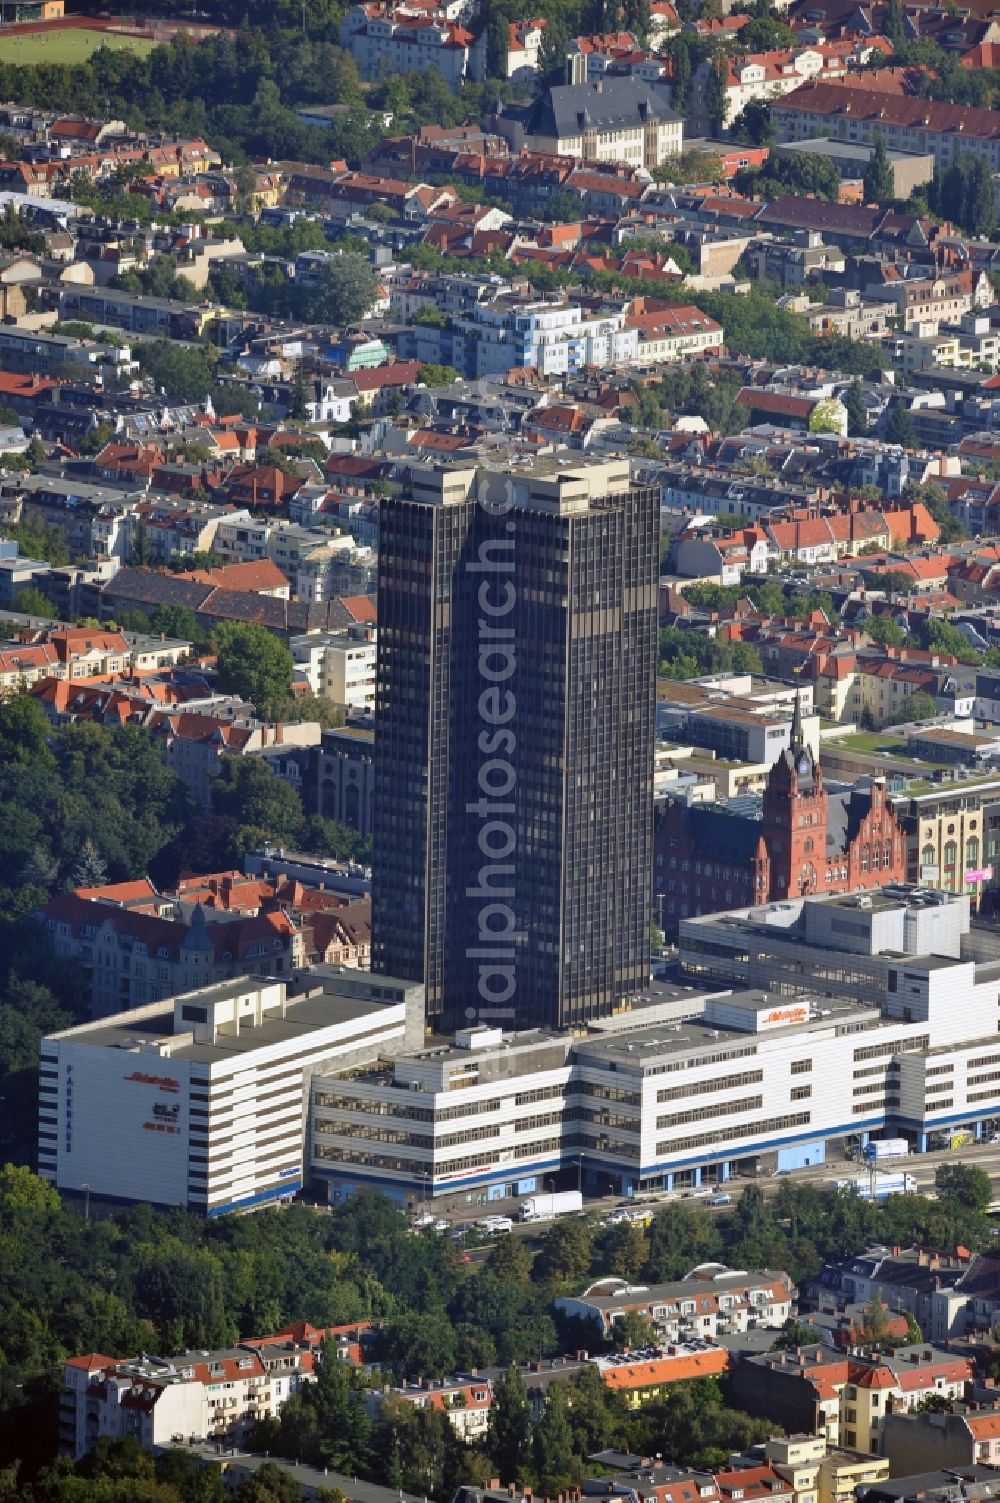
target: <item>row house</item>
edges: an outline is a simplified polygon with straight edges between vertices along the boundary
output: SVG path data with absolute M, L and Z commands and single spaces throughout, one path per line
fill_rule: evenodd
M 322 1355 L 354 1363 L 360 1361 L 360 1342 L 370 1328 L 368 1324 L 319 1330 L 301 1322 L 275 1335 L 249 1339 L 237 1347 L 213 1351 L 184 1351 L 168 1359 L 142 1357 L 118 1359 L 95 1353 L 68 1359 L 63 1366 L 58 1419 L 60 1453 L 79 1461 L 101 1440 L 135 1439 L 145 1450 L 158 1450 L 180 1439 L 243 1444 L 254 1424 L 265 1418 L 277 1418 L 285 1400 L 314 1378 Z
M 88 628 L 59 628 L 36 634 L 34 640 L 0 644 L 0 697 L 22 692 L 44 681 L 68 683 L 80 680 L 109 679 L 143 673 L 154 673 L 176 665 L 189 651 L 189 643 Z
M 379 78 L 388 73 L 406 74 L 435 68 L 452 89 L 477 72 L 472 62 L 475 39 L 472 33 L 442 13 L 404 5 L 394 6 L 374 0 L 370 3 L 354 5 L 341 23 L 339 42 L 353 57 L 364 78 Z
M 639 297 L 634 300 L 626 324 L 638 333 L 637 356 L 639 364 L 669 363 L 709 353 L 721 354 L 724 344 L 724 333 L 721 325 L 693 305 L 676 305 Z
M 880 138 L 888 149 L 932 155 L 938 170 L 947 171 L 961 154 L 984 158 L 994 172 L 1000 170 L 1000 111 L 878 91 L 846 83 L 811 82 L 773 105 L 771 117 L 780 141 L 806 140 L 818 136 L 830 136 L 837 140 L 872 145 Z
M 973 1361 L 928 1347 L 909 1347 L 883 1355 L 844 1357 L 828 1347 L 811 1345 L 790 1351 L 752 1356 L 741 1361 L 730 1378 L 735 1401 L 750 1413 L 778 1421 L 788 1432 L 825 1435 L 828 1444 L 849 1446 L 868 1453 L 879 1451 L 884 1416 L 924 1408 L 931 1396 L 945 1403 L 961 1398 L 974 1375 Z
M 760 100 L 777 100 L 813 80 L 829 81 L 846 78 L 849 68 L 860 68 L 876 46 L 874 42 L 856 44 L 839 42 L 813 45 L 798 49 L 778 49 L 727 58 L 723 86 L 725 109 L 722 124 L 729 127 L 749 103 Z M 693 102 L 704 99 L 709 69 L 716 65 L 710 60 L 696 69 L 693 80 Z M 689 128 L 692 135 L 711 122 L 698 111 Z
M 486 1437 L 493 1396 L 492 1384 L 487 1378 L 459 1377 L 425 1380 L 384 1389 L 369 1396 L 368 1408 L 373 1418 L 377 1418 L 386 1405 L 402 1404 L 416 1410 L 435 1410 L 445 1414 L 452 1429 L 461 1441 L 471 1444 L 482 1443 Z
M 556 1299 L 555 1306 L 565 1316 L 596 1324 L 602 1337 L 612 1336 L 617 1325 L 631 1314 L 648 1320 L 658 1335 L 671 1342 L 691 1337 L 712 1341 L 720 1334 L 738 1334 L 758 1326 L 781 1326 L 791 1315 L 795 1297 L 794 1285 L 786 1272 L 737 1272 L 712 1262 L 698 1267 L 682 1280 L 662 1285 L 634 1286 L 624 1279 L 615 1277 L 599 1279 L 578 1296 L 563 1296 Z
M 288 976 L 305 962 L 301 933 L 285 913 L 264 913 L 252 916 L 215 915 L 198 905 L 189 914 L 172 918 L 153 917 L 72 892 L 57 894 L 37 915 L 57 956 L 74 961 L 90 987 L 93 1016 L 103 1017 L 242 975 Z
M 163 564 L 192 553 L 212 551 L 217 530 L 222 520 L 250 522 L 249 511 L 236 511 L 233 506 L 223 506 L 194 501 L 162 499 L 138 501 L 129 516 L 129 552 L 132 557 L 145 555 L 153 564 Z
M 925 337 L 936 334 L 943 324 L 957 323 L 975 310 L 989 308 L 993 301 L 992 287 L 986 274 L 969 269 L 934 276 L 917 276 L 889 275 L 897 269 L 886 267 L 882 284 L 868 286 L 866 296 L 871 300 L 889 304 L 895 309 L 904 333 Z M 977 332 L 974 321 L 971 333 Z
M 1000 1463 L 1000 1410 L 995 1407 L 979 1409 L 956 1403 L 949 1412 L 892 1413 L 884 1418 L 882 1434 L 883 1451 L 895 1475 L 909 1475 L 941 1469 L 952 1471 L 978 1465 L 997 1467 Z

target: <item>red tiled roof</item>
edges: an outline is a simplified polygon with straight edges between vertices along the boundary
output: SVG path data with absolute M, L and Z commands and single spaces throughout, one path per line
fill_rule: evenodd
M 406 385 L 414 383 L 418 378 L 422 363 L 418 361 L 405 361 L 391 364 L 367 370 L 358 370 L 350 374 L 359 392 L 378 391 L 386 387 Z
M 898 97 L 865 87 L 827 82 L 805 84 L 790 96 L 774 101 L 772 108 L 778 111 L 830 114 L 839 113 L 856 120 L 871 119 L 879 120 L 886 126 L 927 129 L 936 132 L 961 133 L 966 139 L 995 139 L 1000 137 L 1000 111 L 920 98 Z

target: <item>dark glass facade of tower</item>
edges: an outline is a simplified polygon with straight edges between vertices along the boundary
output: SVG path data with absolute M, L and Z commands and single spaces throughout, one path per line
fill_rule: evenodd
M 521 498 L 507 510 L 493 511 L 471 496 L 435 501 L 388 499 L 380 507 L 372 969 L 426 982 L 428 1020 L 445 1029 L 481 1021 L 508 1027 L 568 1027 L 608 1013 L 648 982 L 658 553 L 658 493 L 633 487 L 603 496 Z

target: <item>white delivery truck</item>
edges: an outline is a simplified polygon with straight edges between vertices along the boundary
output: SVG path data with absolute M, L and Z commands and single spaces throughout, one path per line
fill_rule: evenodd
M 518 1218 L 523 1222 L 547 1220 L 562 1214 L 582 1211 L 583 1207 L 582 1193 L 578 1190 L 533 1195 L 521 1203 Z
M 895 1159 L 907 1157 L 910 1151 L 909 1141 L 904 1138 L 892 1138 L 881 1140 L 872 1140 L 862 1151 L 862 1155 L 866 1160 L 880 1162 L 889 1159 Z
M 899 1171 L 898 1173 L 879 1173 L 874 1178 L 874 1191 L 871 1176 L 863 1175 L 837 1181 L 836 1188 L 841 1189 L 854 1189 L 862 1200 L 882 1200 L 891 1195 L 916 1193 L 917 1187 L 916 1176 Z

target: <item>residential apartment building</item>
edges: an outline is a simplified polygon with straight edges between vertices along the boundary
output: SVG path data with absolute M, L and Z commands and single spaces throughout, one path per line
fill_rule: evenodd
M 888 1477 L 890 1469 L 888 1459 L 871 1455 L 861 1450 L 830 1446 L 823 1436 L 792 1435 L 772 1438 L 764 1443 L 764 1454 L 774 1471 L 792 1486 L 796 1503 L 853 1503 L 863 1489 Z
M 214 503 L 162 498 L 155 500 L 142 500 L 135 505 L 128 518 L 128 555 L 133 559 L 144 556 L 153 564 L 165 564 L 176 558 L 197 552 L 209 552 L 213 550 L 217 528 L 223 522 L 249 524 L 250 512 Z
M 657 304 L 656 300 L 639 298 L 633 302 L 626 327 L 636 329 L 638 336 L 636 355 L 639 364 L 669 363 L 710 352 L 721 353 L 725 341 L 722 327 L 694 306 Z
M 207 810 L 211 809 L 215 782 L 222 773 L 226 757 L 235 755 L 273 754 L 276 748 L 301 748 L 318 746 L 322 732 L 318 723 L 310 721 L 269 724 L 250 717 L 245 713 L 238 717 L 181 709 L 153 710 L 145 722 L 166 766 L 182 780 L 196 802 Z
M 452 90 L 472 74 L 471 59 L 475 39 L 469 31 L 449 18 L 443 8 L 436 11 L 422 7 L 386 4 L 375 0 L 371 3 L 353 5 L 340 25 L 340 43 L 353 57 L 363 77 L 373 79 L 389 73 L 406 74 L 436 69 Z
M 439 332 L 435 353 L 466 377 L 501 376 L 512 370 L 531 368 L 543 376 L 562 376 L 582 371 L 589 366 L 619 366 L 635 364 L 640 343 L 638 329 L 630 325 L 623 308 L 609 308 L 598 314 L 589 313 L 560 295 L 535 299 L 502 293 L 490 301 L 479 303 L 466 314 L 452 318 L 450 329 Z
M 811 82 L 796 90 L 794 94 L 773 104 L 771 114 L 780 141 L 797 141 L 819 136 L 872 145 L 881 137 L 888 149 L 930 154 L 939 170 L 948 170 L 959 154 L 983 157 L 995 172 L 1000 170 L 1000 112 L 872 90 L 846 83 Z
M 981 1409 L 954 1402 L 950 1411 L 889 1413 L 883 1420 L 881 1440 L 882 1449 L 896 1475 L 940 1469 L 955 1469 L 980 1464 L 995 1467 L 1000 1465 L 1000 1409 L 994 1407 Z
M 912 374 L 941 368 L 975 370 L 985 367 L 995 370 L 1000 363 L 1000 335 L 986 314 L 977 310 L 965 313 L 955 322 L 939 323 L 937 331 L 927 336 L 905 335 L 896 342 L 901 354 L 904 373 Z
M 317 967 L 306 974 L 304 991 L 291 996 L 284 982 L 240 980 L 206 987 L 46 1037 L 41 1046 L 38 1173 L 62 1191 L 179 1207 L 210 1217 L 288 1198 L 302 1187 L 309 1080 L 317 1068 L 352 1065 L 390 1055 L 422 1035 L 421 988 L 336 967 Z
M 786 1273 L 767 1270 L 753 1273 L 735 1271 L 718 1262 L 698 1266 L 683 1279 L 670 1283 L 634 1287 L 622 1278 L 605 1278 L 592 1283 L 581 1295 L 557 1297 L 554 1306 L 566 1316 L 595 1324 L 602 1339 L 614 1339 L 616 1327 L 631 1314 L 649 1321 L 658 1336 L 669 1343 L 694 1338 L 713 1343 L 718 1336 L 740 1334 L 755 1328 L 781 1327 L 790 1317 L 795 1303 L 795 1285 Z
M 144 887 L 134 900 L 119 886 L 106 889 L 84 889 L 56 894 L 39 912 L 39 919 L 57 955 L 76 961 L 82 978 L 90 984 L 93 1015 L 102 1018 L 198 987 L 245 975 L 290 975 L 305 962 L 301 933 L 292 920 L 282 911 L 245 915 L 180 904 L 150 904 Z
M 812 80 L 844 77 L 850 50 L 842 43 L 828 43 L 794 49 L 777 49 L 728 58 L 721 76 L 725 108 L 721 123 L 724 128 L 730 126 L 749 103 L 756 101 L 776 101 Z M 692 135 L 715 125 L 700 106 L 705 97 L 709 69 L 716 67 L 714 59 L 700 65 L 692 78 L 691 117 L 688 129 Z
M 94 1354 L 66 1360 L 59 1403 L 60 1451 L 78 1461 L 100 1441 L 133 1440 L 149 1452 L 170 1446 L 178 1438 L 239 1446 L 245 1442 L 254 1425 L 263 1419 L 277 1417 L 285 1400 L 314 1376 L 319 1357 L 318 1342 L 298 1343 L 290 1335 L 215 1351 L 184 1351 L 169 1359 L 145 1356 L 118 1360 Z
M 434 1410 L 444 1413 L 452 1429 L 460 1440 L 468 1444 L 482 1443 L 486 1437 L 493 1398 L 492 1384 L 486 1377 L 458 1377 L 418 1381 L 383 1389 L 368 1396 L 367 1405 L 370 1414 L 377 1419 L 386 1403 L 402 1403 L 416 1410 Z
M 928 786 L 917 780 L 892 799 L 906 838 L 907 880 L 957 894 L 966 893 L 977 906 L 989 889 L 996 887 L 1000 865 L 1000 776 L 964 777 Z
M 297 670 L 305 677 L 311 692 L 349 710 L 373 713 L 375 708 L 377 637 L 376 628 L 358 623 L 339 633 L 317 633 L 291 639 L 290 647 Z
M 777 1420 L 790 1434 L 803 1433 L 823 1436 L 829 1444 L 849 1446 L 868 1453 L 879 1452 L 885 1415 L 916 1410 L 934 1395 L 944 1402 L 960 1399 L 974 1374 L 973 1361 L 928 1347 L 908 1347 L 881 1355 L 845 1357 L 827 1347 L 810 1345 L 790 1351 L 743 1358 L 730 1378 L 734 1400 L 749 1413 Z
M 576 462 L 535 458 L 505 466 L 412 466 L 408 498 L 383 501 L 380 515 L 375 864 L 373 894 L 373 967 L 426 981 L 428 1019 L 463 1023 L 476 996 L 484 1019 L 565 1027 L 611 1011 L 647 981 L 656 622 L 657 498 L 653 489 L 632 486 L 628 461 Z M 507 965 L 478 954 L 496 915 L 481 895 L 484 854 L 491 843 L 516 867 L 494 873 L 511 898 Z M 517 783 L 518 795 L 503 847 L 492 841 L 489 794 Z
M 21 692 L 46 679 L 69 683 L 83 679 L 110 679 L 155 672 L 173 667 L 190 652 L 191 643 L 175 640 L 169 641 L 147 635 L 89 628 L 49 628 L 30 633 L 30 639 L 0 641 L 0 697 Z
M 908 1250 L 875 1248 L 850 1259 L 825 1265 L 808 1290 L 818 1309 L 831 1314 L 851 1304 L 857 1311 L 878 1297 L 894 1313 L 906 1312 L 917 1322 L 926 1340 L 943 1343 L 955 1338 L 976 1338 L 990 1331 L 1000 1307 L 1000 1266 L 990 1254 L 944 1253 L 920 1247 Z
M 892 305 L 901 321 L 904 334 L 915 334 L 921 338 L 936 335 L 943 324 L 955 323 L 974 310 L 988 308 L 993 301 L 993 290 L 986 274 L 966 269 L 947 274 L 928 276 L 904 276 L 881 285 L 869 285 L 865 290 L 869 300 L 885 302 Z

